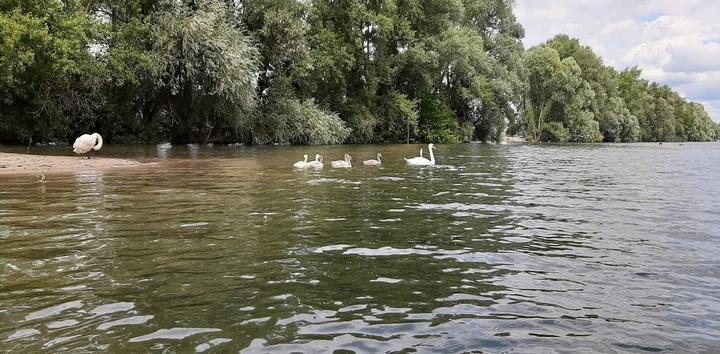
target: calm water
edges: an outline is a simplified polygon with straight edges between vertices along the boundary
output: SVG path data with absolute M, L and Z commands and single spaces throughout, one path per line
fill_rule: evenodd
M 0 350 L 10 352 L 280 352 L 473 352 L 720 352 L 720 144 L 713 144 L 564 145 L 471 145 L 439 146 L 438 167 L 407 167 L 400 157 L 417 155 L 419 145 L 380 146 L 247 148 L 213 147 L 107 147 L 101 154 L 159 162 L 144 169 L 50 175 L 43 187 L 34 176 L 0 176 Z M 338 160 L 347 150 L 357 163 L 381 151 L 388 160 L 381 168 L 358 166 L 350 170 L 294 171 L 290 166 L 306 151 Z M 68 148 L 45 150 L 58 155 Z

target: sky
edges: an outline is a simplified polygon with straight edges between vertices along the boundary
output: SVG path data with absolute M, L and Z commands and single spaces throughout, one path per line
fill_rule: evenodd
M 643 77 L 649 80 L 667 84 L 689 100 L 702 103 L 714 121 L 720 122 L 720 1 L 712 0 L 516 0 L 515 13 L 525 30 L 524 42 L 527 48 L 543 42 L 559 33 L 564 33 L 579 39 L 583 45 L 588 45 L 610 65 L 620 69 L 636 65 L 643 70 Z

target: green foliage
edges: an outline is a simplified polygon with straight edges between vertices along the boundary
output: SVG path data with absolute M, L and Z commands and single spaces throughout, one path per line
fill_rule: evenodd
M 578 106 L 582 105 L 581 96 L 576 94 L 581 89 L 582 81 L 580 75 L 581 71 L 575 60 L 571 56 L 561 60 L 558 51 L 548 46 L 542 45 L 532 48 L 526 55 L 525 62 L 528 78 L 527 108 L 535 115 L 530 117 L 532 124 L 528 124 L 528 133 L 535 141 L 539 141 L 545 136 L 544 127 L 551 127 L 558 131 L 548 132 L 550 136 L 558 137 L 565 136 L 564 131 L 561 135 L 557 124 L 545 124 L 549 122 L 562 123 L 568 120 L 564 111 L 578 113 Z
M 717 124 L 714 123 L 705 111 L 702 105 L 695 103 L 691 103 L 682 106 L 682 111 L 679 113 L 677 118 L 680 122 L 682 140 L 693 141 L 709 141 L 718 139 L 717 128 Z
M 588 47 L 581 46 L 578 40 L 564 35 L 559 35 L 545 43 L 530 49 L 525 57 L 528 85 L 524 116 L 524 124 L 528 136 L 535 140 L 587 142 L 602 141 L 618 142 L 653 141 L 707 141 L 716 139 L 715 125 L 700 105 L 688 102 L 668 87 L 650 83 L 640 78 L 641 71 L 634 67 L 620 72 L 602 64 L 602 60 Z
M 0 6 L 0 140 L 19 142 L 23 140 L 62 139 L 76 125 L 92 125 L 97 118 L 96 111 L 103 103 L 98 66 L 88 47 L 102 34 L 100 28 L 71 3 L 64 5 L 59 2 L 44 3 L 32 1 L 22 2 L 5 1 Z
M 453 113 L 449 106 L 439 97 L 433 96 L 427 96 L 421 99 L 419 118 L 420 135 L 423 141 L 431 141 L 439 143 L 457 143 L 461 140 L 458 134 L 459 129 L 457 120 L 454 118 Z
M 258 123 L 255 129 L 255 144 L 266 144 L 270 143 L 320 145 L 341 144 L 346 140 L 350 133 L 344 122 L 335 114 L 326 112 L 321 109 L 310 100 L 302 101 L 280 97 L 270 103 L 267 112 Z
M 570 140 L 570 133 L 568 129 L 560 122 L 554 121 L 556 122 L 548 122 L 543 124 L 541 128 L 542 134 L 541 139 L 548 141 L 566 142 Z
M 458 134 L 458 141 L 464 143 L 472 141 L 475 134 L 475 127 L 472 123 L 468 122 L 464 122 L 459 125 L 457 136 Z M 500 137 L 495 140 L 500 141 Z
M 214 129 L 241 136 L 249 136 L 250 132 L 242 130 L 247 126 L 249 114 L 255 103 L 253 85 L 258 53 L 241 30 L 237 29 L 227 16 L 228 10 L 222 2 L 208 2 L 193 6 L 178 4 L 172 0 L 164 4 L 165 10 L 157 17 L 153 41 L 154 76 L 158 81 L 156 103 L 161 127 L 168 129 L 172 140 L 190 141 L 205 137 L 204 142 L 213 137 Z M 223 140 L 230 136 L 221 136 Z
M 640 69 L 632 68 L 619 72 L 603 64 L 602 59 L 577 40 L 561 34 L 525 52 L 521 40 L 525 33 L 512 12 L 512 0 L 342 1 L 230 0 L 1 0 L 0 5 L 0 142 L 70 140 L 76 135 L 94 130 L 104 134 L 109 142 L 153 142 L 164 140 L 180 142 L 237 141 L 260 144 L 279 143 L 319 144 L 330 143 L 499 141 L 505 133 L 523 133 L 532 141 L 612 142 L 681 140 L 702 141 L 718 139 L 718 127 L 699 104 L 690 103 L 669 88 L 642 80 Z
M 491 0 L 483 2 L 457 1 L 401 2 L 313 2 L 308 15 L 310 60 L 294 77 L 299 95 L 316 98 L 320 105 L 340 114 L 353 130 L 349 142 L 389 142 L 406 141 L 410 121 L 410 139 L 424 140 L 435 135 L 417 134 L 413 125 L 414 110 L 408 102 L 415 102 L 426 96 L 439 94 L 445 97 L 455 123 L 468 122 L 474 126 L 473 135 L 481 139 L 499 139 L 507 121 L 514 120 L 517 114 L 512 103 L 521 102 L 522 84 L 521 76 L 522 32 L 513 15 L 510 1 Z M 458 130 L 452 127 L 447 134 L 455 136 Z
M 635 142 L 639 140 L 640 136 L 640 127 L 637 119 L 627 108 L 623 99 L 619 97 L 611 97 L 606 106 L 606 112 L 598 118 L 599 129 L 603 134 L 603 140 L 611 142 Z
M 374 134 L 377 141 L 381 142 L 402 143 L 408 140 L 416 140 L 418 133 L 418 110 L 416 101 L 408 99 L 405 95 L 397 93 L 391 93 L 378 98 L 377 107 L 378 111 L 385 112 L 386 116 L 375 125 L 375 130 Z
M 570 119 L 568 125 L 569 141 L 576 142 L 585 142 L 583 143 L 602 141 L 602 136 L 599 132 L 599 125 L 591 112 L 585 111 L 580 111 Z

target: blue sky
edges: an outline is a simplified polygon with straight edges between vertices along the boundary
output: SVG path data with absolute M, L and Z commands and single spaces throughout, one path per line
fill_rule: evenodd
M 643 69 L 644 78 L 669 85 L 689 100 L 702 103 L 714 121 L 720 122 L 720 19 L 720 1 L 708 0 L 632 0 L 517 0 L 515 12 L 526 33 L 524 41 L 527 47 L 543 42 L 558 33 L 564 33 L 580 39 L 583 44 L 591 46 L 597 54 L 603 57 L 606 63 L 620 69 L 636 65 Z

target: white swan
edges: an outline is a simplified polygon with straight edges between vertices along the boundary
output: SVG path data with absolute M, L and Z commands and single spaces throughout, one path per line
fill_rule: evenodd
M 411 159 L 404 158 L 407 164 L 410 165 L 435 165 L 435 159 L 433 151 L 436 147 L 432 143 L 428 145 L 428 148 L 430 156 L 430 160 L 427 159 L 423 157 L 419 157 L 409 158 Z
M 306 167 L 307 165 L 308 154 L 304 154 L 304 159 L 303 161 L 299 161 L 293 164 L 293 167 L 301 169 Z
M 352 159 L 350 155 L 346 153 L 344 156 L 344 160 L 334 161 L 331 162 L 331 166 L 334 168 L 350 168 L 352 167 L 351 162 Z
M 381 165 L 381 158 L 383 157 L 381 153 L 378 153 L 377 155 L 377 159 L 375 160 L 376 159 L 365 160 L 363 163 L 363 165 L 376 166 Z
M 316 154 L 315 157 L 315 161 L 310 162 L 306 164 L 306 167 L 309 168 L 321 169 L 324 167 L 323 162 L 323 156 Z
M 73 151 L 77 154 L 84 154 L 92 150 L 96 151 L 100 150 L 103 144 L 103 140 L 101 136 L 97 133 L 91 134 L 84 134 L 76 139 L 73 145 Z

